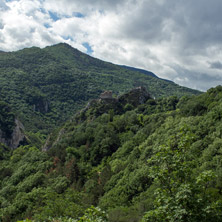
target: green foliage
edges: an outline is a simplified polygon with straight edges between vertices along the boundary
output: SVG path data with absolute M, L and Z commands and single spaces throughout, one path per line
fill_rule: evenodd
M 82 216 L 77 219 L 75 219 L 79 213 L 80 212 L 76 212 L 76 208 L 78 208 L 78 206 L 75 206 L 74 208 L 74 212 L 70 213 L 74 215 L 74 218 L 69 216 L 61 216 L 63 214 L 63 210 L 61 213 L 61 206 L 62 204 L 60 202 L 64 203 L 64 200 L 57 200 L 54 203 L 56 204 L 55 209 L 52 209 L 56 212 L 53 214 L 52 212 L 48 213 L 51 215 L 48 217 L 44 215 L 38 215 L 38 218 L 34 219 L 36 220 L 32 220 L 26 219 L 27 220 L 17 221 L 18 222 L 35 222 L 40 221 L 59 222 L 108 222 L 106 213 L 103 211 L 98 207 L 91 206 L 91 207 L 86 209 L 83 216 Z M 68 206 L 68 209 L 66 209 L 67 212 L 72 211 L 72 206 Z M 59 209 L 57 205 L 58 201 L 59 201 Z M 60 215 L 59 217 L 56 217 L 57 214 Z M 47 211 L 48 211 L 48 209 L 44 210 Z M 50 216 L 52 215 L 56 215 L 54 216 Z
M 10 148 L 6 146 L 5 145 L 0 143 L 0 161 L 6 159 L 8 159 L 10 156 Z
M 35 133 L 30 131 L 28 132 L 26 131 L 25 133 L 28 139 L 29 144 L 31 144 L 36 147 L 39 148 L 41 148 L 43 145 L 46 139 L 46 136 L 45 135 L 40 133 L 41 132 L 37 132 Z
M 81 215 L 83 214 L 84 210 L 83 201 L 84 195 L 72 189 L 68 189 L 62 194 L 58 194 L 57 192 L 53 192 L 49 190 L 46 191 L 43 202 L 44 203 L 41 207 L 36 210 L 35 209 L 34 219 L 37 221 L 52 221 L 51 217 L 52 218 L 71 218 L 76 219 Z
M 12 133 L 15 126 L 15 115 L 12 113 L 10 108 L 8 104 L 2 101 L 0 101 L 0 129 L 5 137 L 6 138 L 10 138 Z
M 3 221 L 14 221 L 20 217 L 21 219 L 21 216 L 30 215 L 33 210 L 33 208 L 37 207 L 39 203 L 43 197 L 44 192 L 43 185 L 46 178 L 45 172 L 51 167 L 51 163 L 48 160 L 47 154 L 40 152 L 37 148 L 29 146 L 21 146 L 13 152 L 10 160 L 2 161 L 1 164 L 2 167 L 1 176 L 2 177 L 0 194 L 1 198 L 0 205 L 0 214 Z
M 154 183 L 156 183 L 159 188 L 155 191 L 156 198 L 154 202 L 154 209 L 147 212 L 143 218 L 143 221 L 217 221 L 221 221 L 222 211 L 221 200 L 215 198 L 215 192 L 220 196 L 219 191 L 215 188 L 213 193 L 211 190 L 214 186 L 216 176 L 212 170 L 202 172 L 197 176 L 192 172 L 198 165 L 197 156 L 191 152 L 190 147 L 193 140 L 193 135 L 189 132 L 182 132 L 170 140 L 168 145 L 160 147 L 152 157 L 148 161 L 149 166 L 150 164 L 149 176 L 154 179 Z
M 160 79 L 137 71 L 126 69 L 126 68 L 102 61 L 86 55 L 66 44 L 58 44 L 53 46 L 42 49 L 34 47 L 14 52 L 0 53 L 0 98 L 11 105 L 21 121 L 24 123 L 26 129 L 36 132 L 40 130 L 43 135 L 53 130 L 52 129 L 71 117 L 74 113 L 78 111 L 91 99 L 97 98 L 102 91 L 112 90 L 116 95 L 138 86 L 145 86 L 152 95 L 158 97 L 168 95 L 176 95 L 181 96 L 185 94 L 195 94 L 200 92 L 179 86 L 171 82 Z M 8 128 L 10 133 L 11 128 Z M 10 118 L 6 121 L 10 121 Z
M 79 222 L 107 222 L 107 220 L 106 213 L 99 208 L 97 207 L 92 206 L 86 210 L 84 214 L 78 221 Z
M 221 221 L 222 215 L 222 157 L 222 124 L 221 120 L 222 106 L 222 91 L 220 85 L 199 96 L 178 98 L 174 97 L 154 99 L 150 99 L 144 104 L 139 105 L 131 110 L 124 110 L 124 105 L 115 109 L 113 105 L 109 107 L 97 106 L 78 114 L 59 129 L 52 133 L 48 142 L 50 149 L 46 152 L 39 151 L 38 146 L 21 146 L 15 150 L 11 151 L 3 145 L 1 152 L 3 158 L 0 159 L 0 215 L 3 222 L 21 220 L 27 218 L 36 221 L 102 221 L 117 222 L 162 221 Z M 31 137 L 35 144 L 43 140 L 42 133 L 32 133 Z M 191 104 L 201 104 L 206 108 L 198 110 Z M 92 204 L 95 207 L 89 208 Z

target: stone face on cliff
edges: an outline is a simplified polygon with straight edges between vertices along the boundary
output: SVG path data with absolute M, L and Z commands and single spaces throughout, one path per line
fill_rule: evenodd
M 14 128 L 12 133 L 10 137 L 6 137 L 5 133 L 0 129 L 0 143 L 2 143 L 7 146 L 13 149 L 17 148 L 20 144 L 22 142 L 25 140 L 24 127 L 20 121 L 16 119 L 15 120 L 15 128 Z

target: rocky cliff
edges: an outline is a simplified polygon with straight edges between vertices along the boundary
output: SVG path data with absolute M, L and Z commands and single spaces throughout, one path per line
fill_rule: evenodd
M 18 146 L 26 140 L 24 132 L 24 127 L 22 123 L 17 119 L 15 119 L 15 126 L 10 136 L 7 136 L 4 131 L 0 129 L 0 143 L 2 143 L 7 146 L 13 149 L 17 148 Z

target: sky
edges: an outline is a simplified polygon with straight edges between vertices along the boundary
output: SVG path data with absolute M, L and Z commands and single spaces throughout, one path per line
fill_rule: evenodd
M 85 53 L 102 60 L 118 64 L 131 66 L 151 71 L 160 77 L 171 80 L 177 83 L 177 84 L 204 91 L 212 87 L 222 84 L 222 0 L 216 0 L 99 0 L 0 0 L 0 51 L 14 51 L 28 47 L 36 46 L 41 48 L 62 42 L 65 42 Z

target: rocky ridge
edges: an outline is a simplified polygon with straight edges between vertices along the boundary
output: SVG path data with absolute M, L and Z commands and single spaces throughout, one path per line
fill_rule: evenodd
M 92 120 L 97 117 L 105 113 L 122 114 L 125 112 L 135 108 L 140 105 L 145 103 L 148 99 L 152 99 L 151 95 L 148 93 L 145 87 L 140 86 L 133 89 L 126 93 L 115 98 L 114 97 L 113 98 L 112 91 L 106 91 L 102 93 L 98 99 L 94 99 L 89 102 L 88 103 L 85 108 L 75 115 L 73 119 L 70 120 L 70 124 L 72 124 L 76 125 L 86 120 L 87 119 Z M 59 142 L 62 137 L 63 134 L 65 134 L 65 126 L 60 129 L 56 136 L 53 134 L 50 135 L 42 148 L 43 151 L 47 151 L 52 147 L 53 147 Z

